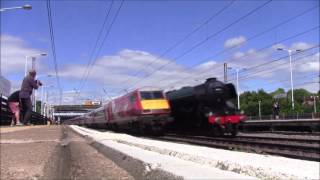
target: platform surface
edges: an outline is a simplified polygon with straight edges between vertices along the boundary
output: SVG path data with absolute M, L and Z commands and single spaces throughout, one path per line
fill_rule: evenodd
M 1 159 L 1 168 L 0 179 L 134 179 L 131 175 L 91 147 L 85 139 L 77 135 L 71 131 L 61 126 L 24 126 L 20 127 L 0 127 L 1 137 L 0 141 Z

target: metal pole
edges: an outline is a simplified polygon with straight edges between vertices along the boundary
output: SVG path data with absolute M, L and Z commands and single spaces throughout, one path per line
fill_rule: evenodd
M 36 93 L 34 89 L 33 91 L 32 98 L 34 106 L 34 110 L 36 113 L 36 105 L 37 107 L 36 98 Z M 36 58 L 34 57 L 32 57 L 32 70 L 35 70 L 35 62 Z
M 37 103 L 36 102 L 36 91 L 33 91 L 33 92 L 32 96 L 33 94 L 32 98 L 33 96 L 32 100 L 33 98 L 34 111 L 36 112 Z
M 35 70 L 35 62 L 36 58 L 34 57 L 32 57 L 32 70 Z
M 314 112 L 316 115 L 316 96 L 313 96 L 314 102 Z
M 44 90 L 44 86 L 42 86 L 41 89 L 41 114 L 44 114 L 44 109 L 43 102 Z
M 239 69 L 236 69 L 237 77 L 237 93 L 238 105 L 238 109 L 240 109 L 240 96 L 239 93 L 240 95 L 239 86 L 239 79 L 238 75 L 239 73 Z
M 291 94 L 292 104 L 292 109 L 294 109 L 294 99 L 293 84 L 293 76 L 292 67 L 291 52 L 293 51 L 289 50 L 288 49 L 289 57 L 290 65 L 290 69 L 291 83 L 291 92 L 292 90 Z
M 27 76 L 27 64 L 28 56 L 25 56 L 25 76 Z
M 227 83 L 227 63 L 224 63 L 224 82 Z
M 261 121 L 261 100 L 258 101 L 259 105 L 259 117 Z
M 47 106 L 48 96 L 48 92 L 46 90 L 45 95 L 45 102 L 46 106 Z M 46 107 L 46 112 L 48 108 L 48 107 Z M 47 116 L 47 111 L 46 114 Z

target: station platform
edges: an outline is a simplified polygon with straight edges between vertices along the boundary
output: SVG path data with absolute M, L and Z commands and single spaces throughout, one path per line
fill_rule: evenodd
M 1 166 L 0 179 L 31 179 L 35 180 L 42 179 L 74 179 L 79 180 L 108 179 L 209 179 L 319 179 L 319 162 L 313 162 L 261 154 L 255 154 L 247 152 L 239 152 L 185 144 L 161 141 L 154 139 L 133 136 L 126 134 L 103 130 L 99 130 L 73 125 L 69 126 L 57 125 L 34 126 L 0 127 L 0 148 Z
M 86 140 L 75 133 L 68 128 L 63 126 L 18 126 L 16 127 L 1 127 L 0 132 L 1 168 L 0 179 L 133 179 L 133 177 L 123 169 L 118 166 L 112 161 L 90 146 Z
M 320 132 L 320 119 L 318 118 L 316 119 L 288 119 L 268 120 L 247 120 L 242 123 L 240 127 L 241 130 L 246 132 L 253 131 L 285 131 L 306 132 Z

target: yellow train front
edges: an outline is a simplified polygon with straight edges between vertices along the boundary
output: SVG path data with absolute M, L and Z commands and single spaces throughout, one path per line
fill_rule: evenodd
M 110 127 L 117 129 L 127 129 L 133 131 L 147 133 L 155 133 L 157 134 L 162 132 L 165 125 L 169 123 L 172 119 L 170 116 L 170 107 L 168 102 L 162 90 L 154 89 L 140 89 L 133 91 L 108 103 L 106 113 L 107 111 L 107 122 Z

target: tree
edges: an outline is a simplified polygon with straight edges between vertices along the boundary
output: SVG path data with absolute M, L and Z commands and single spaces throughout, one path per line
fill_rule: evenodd
M 283 88 L 279 88 L 273 92 L 269 93 L 273 96 L 281 94 L 285 94 L 285 90 Z
M 245 113 L 246 115 L 251 116 L 259 116 L 259 99 L 261 102 L 261 115 L 270 115 L 274 112 L 272 110 L 274 101 L 278 101 L 280 108 L 280 115 L 286 115 L 291 114 L 293 115 L 307 113 L 312 113 L 314 110 L 314 106 L 311 106 L 306 100 L 310 101 L 310 97 L 316 95 L 320 97 L 320 91 L 318 94 L 313 94 L 308 91 L 304 89 L 295 89 L 294 92 L 295 107 L 296 108 L 292 109 L 291 102 L 291 91 L 286 92 L 281 87 L 273 92 L 267 93 L 262 89 L 255 91 L 246 91 L 240 95 L 241 108 Z M 320 112 L 320 103 L 318 98 L 317 102 L 317 112 Z M 274 97 L 279 94 L 283 94 L 286 96 L 277 96 L 280 98 L 275 99 Z
M 289 113 L 301 113 L 299 114 L 306 113 L 311 113 L 313 109 L 308 106 L 304 105 L 305 100 L 311 96 L 313 94 L 308 91 L 304 89 L 294 89 L 294 101 L 295 107 L 293 111 L 292 108 L 289 111 L 288 109 Z M 291 91 L 291 90 L 287 92 L 288 97 L 291 97 Z M 290 104 L 292 103 L 291 98 L 290 99 Z
M 261 89 L 257 92 L 254 91 L 250 92 L 244 92 L 244 93 L 240 95 L 241 107 L 241 111 L 242 109 L 245 113 L 246 114 L 250 116 L 258 116 L 259 114 L 259 101 L 261 101 L 261 114 L 264 115 L 268 115 L 272 114 L 272 96 Z
M 36 103 L 36 111 L 37 113 L 41 113 L 41 104 L 42 102 L 37 100 Z

